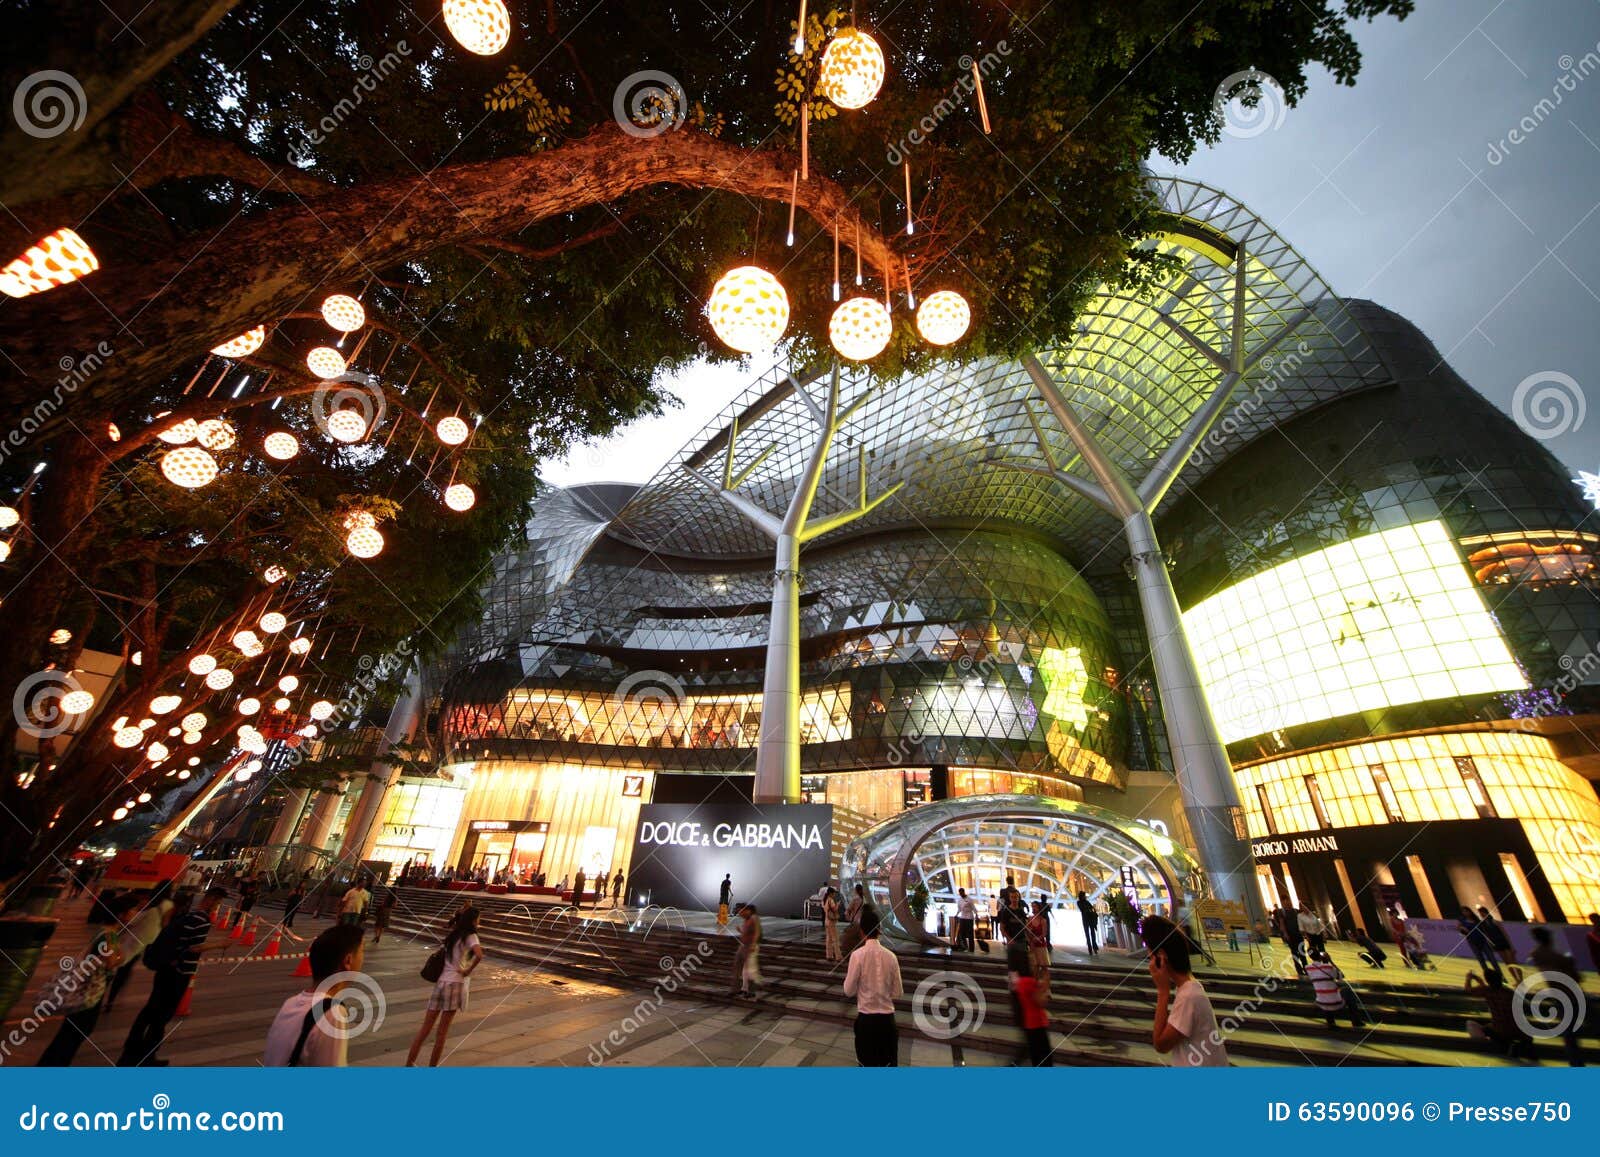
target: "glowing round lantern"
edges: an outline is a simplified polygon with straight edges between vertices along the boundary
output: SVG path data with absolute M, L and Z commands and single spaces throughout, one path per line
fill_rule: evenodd
M 345 529 L 362 528 L 375 528 L 377 524 L 375 515 L 365 510 L 356 510 L 349 513 L 344 520 Z
M 313 349 L 307 354 L 306 362 L 308 369 L 317 377 L 325 380 L 337 377 L 346 371 L 346 363 L 344 357 L 338 350 L 331 347 L 321 346 Z
M 211 654 L 203 653 L 192 657 L 188 664 L 188 670 L 195 675 L 207 675 L 217 668 L 217 660 Z
M 73 636 L 71 631 L 65 628 L 57 628 L 51 632 L 48 638 L 49 642 L 54 645 L 64 645 L 70 642 Z
M 199 756 L 192 756 L 186 761 L 189 767 L 193 767 L 198 766 L 200 762 Z M 187 775 L 187 773 L 182 773 L 182 775 Z
M 277 633 L 284 629 L 287 621 L 285 616 L 278 612 L 269 612 L 263 616 L 258 624 L 263 632 L 269 633 Z
M 79 235 L 69 228 L 63 228 L 43 238 L 19 257 L 0 270 L 0 291 L 12 297 L 21 298 L 69 283 L 100 268 L 98 259 Z
M 197 730 L 191 730 L 182 732 L 183 742 L 188 745 L 194 745 L 200 743 L 203 737 L 201 731 Z
M 160 463 L 161 471 L 168 480 L 181 487 L 191 489 L 203 487 L 213 480 L 218 472 L 217 462 L 208 452 L 200 448 L 186 446 L 169 451 L 162 456 Z
M 334 294 L 325 299 L 321 308 L 322 315 L 327 324 L 334 329 L 347 333 L 360 329 L 365 324 L 366 318 L 364 307 L 356 298 L 342 294 Z
M 456 483 L 449 486 L 445 492 L 444 497 L 445 504 L 454 511 L 463 512 L 472 508 L 475 503 L 475 493 L 471 486 L 464 483 Z
M 205 680 L 206 686 L 213 690 L 225 690 L 231 686 L 234 680 L 234 676 L 230 670 L 223 668 L 216 668 L 206 675 Z
M 892 322 L 888 311 L 876 298 L 856 297 L 842 303 L 833 313 L 829 326 L 830 342 L 843 358 L 859 362 L 873 358 L 886 347 L 892 332 Z
M 147 803 L 151 801 L 152 797 L 149 792 L 141 792 L 137 798 L 138 803 Z
M 324 700 L 318 700 L 312 704 L 308 710 L 308 714 L 311 719 L 319 721 L 325 720 L 332 716 L 335 707 L 331 702 Z
M 0 541 L 0 563 L 8 559 L 11 552 L 11 547 L 9 542 Z
M 138 726 L 141 730 L 147 730 L 152 729 L 155 725 L 156 721 L 151 718 L 147 718 L 141 720 Z
M 107 433 L 109 440 L 114 443 L 120 441 L 122 437 L 120 429 L 116 423 L 112 422 L 107 425 Z
M 233 773 L 233 777 L 236 782 L 246 782 L 252 777 L 253 773 L 250 769 L 249 765 L 238 769 Z
M 177 777 L 180 781 L 189 779 L 191 775 L 190 771 L 186 769 L 177 771 Z
M 790 311 L 786 291 L 773 275 L 756 266 L 742 266 L 728 271 L 715 285 L 707 305 L 708 318 L 718 338 L 735 351 L 748 353 L 770 348 L 782 337 L 787 327 Z
M 326 421 L 326 428 L 329 435 L 339 441 L 346 443 L 360 442 L 367 435 L 367 423 L 362 414 L 352 409 L 339 409 L 329 414 Z
M 155 696 L 150 702 L 149 709 L 153 715 L 162 715 L 170 712 L 180 706 L 182 701 L 179 695 L 172 694 Z
M 241 630 L 233 635 L 231 641 L 234 647 L 247 656 L 258 654 L 262 648 L 259 638 L 250 630 Z
M 817 91 L 842 109 L 859 109 L 869 103 L 878 93 L 885 75 L 885 59 L 881 49 L 873 37 L 855 28 L 845 28 L 837 33 L 824 50 L 817 82 Z
M 290 652 L 297 655 L 303 655 L 308 653 L 312 645 L 310 637 L 298 637 L 291 641 L 289 645 Z
M 8 506 L 0 506 L 0 530 L 9 529 L 17 525 L 20 521 L 20 514 L 15 508 Z
M 198 423 L 191 417 L 172 424 L 156 435 L 160 440 L 170 445 L 182 445 L 192 442 L 196 439 L 198 431 Z
M 85 690 L 80 689 L 66 693 L 60 700 L 61 709 L 66 713 L 72 715 L 81 715 L 93 707 L 95 700 L 93 694 Z
M 436 428 L 437 436 L 442 443 L 452 446 L 458 445 L 465 441 L 469 434 L 469 427 L 461 418 L 454 416 L 447 416 L 440 421 Z
M 167 734 L 170 737 L 176 738 L 182 734 L 182 728 L 178 726 L 169 727 Z
M 275 700 L 273 704 L 273 710 L 280 712 L 288 711 L 291 706 L 291 701 L 286 697 L 280 697 Z
M 971 318 L 970 306 L 962 295 L 952 290 L 941 290 L 931 294 L 923 300 L 916 313 L 916 325 L 921 336 L 931 344 L 941 346 L 948 345 L 960 339 L 969 329 Z
M 299 678 L 293 675 L 285 675 L 278 682 L 277 686 L 279 690 L 285 693 L 291 693 L 299 687 Z
M 152 742 L 146 749 L 147 758 L 154 763 L 158 763 L 167 758 L 170 753 L 168 748 L 163 744 L 159 742 Z
M 264 341 L 265 333 L 265 325 L 247 331 L 211 349 L 212 354 L 235 359 L 250 355 L 260 348 Z
M 347 535 L 346 546 L 350 554 L 356 558 L 367 559 L 375 557 L 381 553 L 385 545 L 382 534 L 373 527 L 358 526 Z
M 285 461 L 293 458 L 298 453 L 299 445 L 297 439 L 291 434 L 282 431 L 278 431 L 268 435 L 264 441 L 263 446 L 265 453 L 274 460 Z
M 447 29 L 462 47 L 478 55 L 493 55 L 505 47 L 509 40 L 511 30 L 509 13 L 503 0 L 443 0 L 443 16 Z
M 253 759 L 246 764 L 244 770 L 252 774 L 261 770 L 264 764 L 259 760 Z
M 202 712 L 192 712 L 184 716 L 180 722 L 184 731 L 195 732 L 203 730 L 207 722 L 207 718 Z
M 264 754 L 267 748 L 265 739 L 258 733 L 241 739 L 239 745 L 242 750 L 252 754 Z
M 264 569 L 263 574 L 263 580 L 269 584 L 274 584 L 284 579 L 288 575 L 283 567 L 273 564 Z
M 239 701 L 238 706 L 238 711 L 242 714 L 247 716 L 255 714 L 260 710 L 261 704 L 259 700 L 253 697 L 248 697 Z
M 236 444 L 237 435 L 233 426 L 225 420 L 217 419 L 209 419 L 199 423 L 196 432 L 196 439 L 205 449 L 219 451 L 230 449 Z
M 125 727 L 116 731 L 113 737 L 113 742 L 117 747 L 127 749 L 135 748 L 143 742 L 144 733 L 141 729 L 134 727 Z
M 112 812 L 112 819 L 118 821 L 124 819 L 128 813 L 128 809 L 124 807 L 119 807 Z

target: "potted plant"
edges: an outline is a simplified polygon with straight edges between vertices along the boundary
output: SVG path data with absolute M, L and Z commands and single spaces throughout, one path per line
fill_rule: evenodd
M 1107 902 L 1113 921 L 1113 932 L 1117 934 L 1119 945 L 1125 930 L 1130 948 L 1137 943 L 1137 932 L 1141 917 L 1140 912 L 1124 891 L 1114 888 L 1107 891 Z
M 919 882 L 912 890 L 908 897 L 908 903 L 913 917 L 919 928 L 923 924 L 930 900 L 929 892 L 924 882 Z

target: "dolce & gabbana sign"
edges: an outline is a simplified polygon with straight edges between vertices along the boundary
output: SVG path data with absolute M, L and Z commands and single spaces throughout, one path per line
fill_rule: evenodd
M 627 877 L 630 897 L 653 904 L 713 912 L 717 908 L 723 877 L 730 876 L 733 903 L 753 902 L 762 913 L 778 916 L 802 916 L 805 900 L 830 878 L 832 809 L 830 805 L 678 804 L 649 804 L 642 806 Z

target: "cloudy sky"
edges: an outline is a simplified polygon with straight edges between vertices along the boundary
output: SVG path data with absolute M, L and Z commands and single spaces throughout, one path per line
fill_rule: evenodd
M 1231 134 L 1178 170 L 1230 192 L 1278 229 L 1314 265 L 1338 294 L 1374 299 L 1416 322 L 1467 381 L 1541 437 L 1570 468 L 1600 472 L 1600 0 L 1421 0 L 1418 12 L 1402 24 L 1387 20 L 1357 29 L 1365 63 L 1355 88 L 1343 88 L 1317 76 L 1299 106 Z M 693 368 L 668 383 L 684 406 L 547 465 L 542 476 L 557 484 L 605 480 L 644 481 L 744 386 L 750 372 L 724 366 Z M 1172 163 L 1154 158 L 1156 171 L 1173 171 Z

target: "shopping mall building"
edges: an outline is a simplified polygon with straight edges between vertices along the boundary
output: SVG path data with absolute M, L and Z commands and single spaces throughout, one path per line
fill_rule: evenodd
M 1580 921 L 1600 907 L 1599 532 L 1567 469 L 1459 377 L 1418 329 L 1375 303 L 1336 297 L 1288 244 L 1238 202 L 1191 181 L 1156 182 L 1172 224 L 1160 243 L 1183 267 L 1152 300 L 1103 292 L 1084 314 L 1075 341 L 1040 358 L 1085 425 L 1128 474 L 1142 475 L 1217 386 L 1219 349 L 1265 349 L 1154 515 L 1172 584 L 1229 761 L 1264 903 L 1309 903 L 1343 926 L 1375 926 L 1382 904 L 1433 918 L 1481 903 L 1508 919 Z M 839 433 L 816 494 L 819 518 L 895 488 L 883 502 L 804 546 L 799 604 L 801 797 L 833 806 L 836 845 L 878 824 L 851 848 L 844 874 L 882 889 L 921 879 L 940 903 L 961 886 L 991 897 L 1010 873 L 1029 891 L 1103 893 L 1115 883 L 1175 904 L 1201 880 L 1119 524 L 1058 475 L 1082 471 L 1077 452 L 1018 364 L 979 359 L 878 385 Z M 774 561 L 771 540 L 702 479 L 711 475 L 765 509 L 783 511 L 816 435 L 811 409 L 827 378 L 766 374 L 645 486 L 586 486 L 545 495 L 522 549 L 503 558 L 485 593 L 485 617 L 430 677 L 419 715 L 444 759 L 438 777 L 374 784 L 360 850 L 368 860 L 507 869 L 521 878 L 626 869 L 643 805 L 748 802 L 760 736 Z M 868 376 L 846 371 L 841 394 L 859 399 Z

